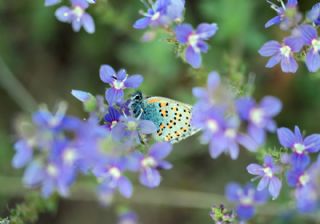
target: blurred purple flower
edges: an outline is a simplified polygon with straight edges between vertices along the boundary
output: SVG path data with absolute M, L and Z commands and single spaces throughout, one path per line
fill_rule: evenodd
M 61 0 L 45 0 L 45 6 L 50 6 L 55 5 L 61 2 Z
M 85 11 L 89 6 L 88 2 L 85 0 L 71 0 L 72 6 L 71 8 L 66 6 L 63 6 L 57 9 L 55 13 L 56 16 L 59 21 L 72 24 L 72 27 L 75 32 L 79 32 L 82 26 L 86 31 L 86 32 L 91 33 L 91 34 L 95 32 L 95 26 L 92 16 L 85 12 Z
M 236 101 L 236 105 L 238 113 L 241 119 L 249 122 L 248 128 L 248 132 L 251 137 L 259 144 L 263 144 L 265 140 L 265 129 L 271 132 L 275 131 L 276 127 L 276 123 L 273 121 L 273 117 L 280 113 L 282 108 L 282 104 L 280 100 L 274 97 L 270 96 L 265 96 L 262 100 L 258 105 L 252 98 L 248 97 L 243 97 Z
M 304 180 L 304 184 L 297 188 L 295 192 L 296 202 L 297 207 L 299 211 L 303 213 L 312 212 L 318 209 L 319 209 L 320 195 L 320 160 L 318 156 L 318 160 L 311 165 L 305 173 L 304 176 L 300 177 L 303 182 Z
M 33 157 L 33 143 L 30 141 L 22 139 L 15 143 L 14 148 L 16 152 L 12 160 L 12 166 L 15 168 L 21 168 L 23 167 L 31 161 Z
M 194 28 L 189 24 L 182 24 L 177 26 L 175 30 L 177 40 L 179 43 L 187 45 L 186 51 L 185 54 L 186 61 L 194 68 L 200 68 L 202 62 L 201 53 L 201 52 L 206 53 L 208 50 L 208 45 L 205 41 L 210 39 L 213 35 L 214 36 L 218 29 L 218 27 L 216 23 L 211 24 L 205 23 L 199 24 L 196 30 L 192 29 Z
M 298 10 L 297 11 L 298 1 L 296 0 L 288 0 L 286 5 L 283 2 L 283 0 L 280 0 L 281 5 L 280 7 L 272 2 L 268 1 L 271 5 L 271 8 L 275 10 L 276 11 L 278 15 L 269 20 L 265 25 L 265 28 L 268 28 L 274 25 L 280 24 L 280 28 L 284 30 L 287 30 L 294 26 L 298 24 L 302 17 Z
M 320 3 L 316 3 L 312 8 L 308 14 L 307 13 L 307 17 L 316 25 L 319 26 L 320 24 Z
M 113 190 L 117 188 L 122 195 L 127 198 L 131 197 L 133 191 L 133 187 L 130 181 L 127 177 L 123 175 L 127 167 L 127 163 L 126 159 L 122 158 L 115 158 L 113 159 L 109 159 L 106 161 L 97 165 L 93 170 L 94 175 L 98 178 L 102 185 L 106 185 L 106 187 L 111 189 Z
M 305 165 L 303 166 L 297 166 L 293 167 L 289 170 L 288 171 L 286 175 L 288 184 L 290 187 L 299 188 L 306 186 L 310 181 L 310 175 L 306 171 L 306 167 Z
M 138 224 L 138 217 L 136 213 L 132 211 L 127 211 L 119 215 L 118 222 L 117 224 Z
M 115 71 L 111 66 L 107 65 L 102 65 L 100 68 L 100 78 L 104 83 L 108 83 L 111 87 L 112 88 L 107 89 L 105 95 L 106 99 L 110 105 L 121 102 L 123 100 L 124 92 L 123 90 L 129 88 L 138 88 L 143 81 L 143 77 L 140 75 L 136 75 L 128 76 L 126 70 L 122 69 L 117 73 Z
M 257 177 L 261 177 L 261 179 L 258 185 L 257 190 L 260 191 L 265 189 L 269 185 L 268 189 L 273 199 L 276 199 L 279 195 L 282 185 L 280 179 L 275 175 L 280 173 L 281 171 L 281 167 L 277 166 L 270 155 L 266 155 L 264 159 L 264 163 L 263 166 L 256 164 L 251 164 L 247 166 L 247 170 L 250 174 L 257 175 Z
M 233 119 L 225 120 L 223 111 L 218 108 L 213 108 L 201 113 L 194 111 L 192 118 L 192 127 L 202 129 L 203 134 L 201 138 L 203 143 L 209 143 L 209 151 L 212 158 L 216 158 L 220 156 L 223 152 L 229 153 L 232 159 L 237 159 L 239 154 L 239 144 L 243 145 L 246 148 L 251 151 L 255 151 L 257 147 L 255 141 L 248 136 L 238 132 L 239 125 L 237 121 Z
M 228 200 L 237 204 L 236 212 L 240 220 L 247 220 L 253 217 L 255 213 L 255 206 L 258 205 L 264 204 L 268 199 L 268 192 L 266 191 L 256 191 L 256 189 L 251 185 L 246 185 L 243 189 L 239 184 L 235 183 L 231 183 L 227 185 L 226 189 L 226 193 L 225 193 Z
M 147 12 L 143 14 L 144 17 L 136 21 L 133 26 L 136 29 L 144 29 L 148 27 L 149 26 L 153 27 L 166 26 L 170 25 L 172 22 L 177 21 L 182 21 L 185 4 L 185 0 L 158 0 L 155 2 L 150 6 L 146 4 L 145 4 L 148 8 Z
M 154 188 L 160 185 L 161 180 L 161 176 L 158 170 L 161 169 L 171 169 L 172 165 L 168 162 L 163 159 L 168 156 L 172 150 L 172 145 L 169 143 L 163 142 L 153 144 L 147 154 L 145 155 L 139 152 L 135 152 L 131 157 L 130 166 L 131 171 L 140 171 L 140 183 L 145 186 L 150 188 Z
M 308 50 L 305 61 L 308 69 L 311 72 L 315 72 L 319 70 L 320 66 L 320 57 L 319 53 L 320 47 L 320 40 L 318 36 L 318 32 L 313 26 L 309 25 L 301 25 L 299 28 L 300 33 L 303 40 L 306 45 L 311 47 Z
M 111 132 L 113 139 L 119 142 L 123 142 L 130 145 L 136 143 L 141 144 L 142 138 L 141 140 L 142 135 L 151 134 L 155 133 L 157 129 L 157 128 L 154 123 L 148 120 L 141 120 L 133 117 L 129 117 L 121 116 L 119 121 L 117 125 L 113 128 Z
M 290 129 L 286 128 L 279 128 L 277 131 L 279 141 L 282 146 L 288 148 L 292 149 L 293 152 L 291 156 L 291 161 L 294 166 L 300 166 L 305 167 L 309 164 L 310 160 L 309 153 L 314 153 L 319 152 L 320 148 L 320 134 L 314 134 L 310 135 L 305 138 L 303 136 L 300 131 L 300 130 L 296 125 L 295 127 L 294 134 Z
M 274 41 L 270 41 L 264 44 L 259 51 L 259 54 L 264 57 L 271 57 L 266 65 L 267 68 L 271 68 L 275 66 L 276 64 L 281 63 L 281 68 L 283 72 L 288 73 L 294 73 L 298 70 L 298 65 L 294 57 L 294 53 L 300 52 L 303 46 L 303 43 L 300 38 L 296 37 L 289 37 L 284 39 L 283 44 L 278 43 L 280 42 Z
M 109 130 L 111 130 L 117 125 L 120 120 L 121 114 L 118 110 L 111 106 L 108 107 L 108 112 L 105 116 L 104 118 L 106 126 Z
M 28 165 L 24 174 L 23 181 L 24 184 L 29 187 L 34 187 L 41 186 L 42 190 L 42 194 L 44 197 L 48 197 L 57 190 L 61 196 L 68 196 L 70 186 L 72 185 L 75 179 L 77 171 L 76 170 L 74 164 L 70 164 L 70 159 L 68 154 L 70 149 L 65 143 L 59 142 L 55 142 L 52 147 L 52 151 L 46 163 L 35 160 Z

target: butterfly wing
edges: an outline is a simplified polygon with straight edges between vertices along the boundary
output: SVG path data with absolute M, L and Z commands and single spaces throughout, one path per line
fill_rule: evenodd
M 198 130 L 191 127 L 190 120 L 191 122 L 191 112 L 192 108 L 190 105 L 162 97 L 150 97 L 145 99 L 144 106 L 145 104 L 145 111 L 143 112 L 142 119 L 150 120 L 154 122 L 158 128 L 155 138 L 158 141 L 164 141 L 172 143 L 178 142 L 198 132 Z

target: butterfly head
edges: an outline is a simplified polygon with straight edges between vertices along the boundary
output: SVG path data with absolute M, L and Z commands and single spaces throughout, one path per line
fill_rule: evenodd
M 142 91 L 138 91 L 133 94 L 132 95 L 130 99 L 129 107 L 134 116 L 137 117 L 139 116 L 143 108 L 143 96 L 141 92 Z

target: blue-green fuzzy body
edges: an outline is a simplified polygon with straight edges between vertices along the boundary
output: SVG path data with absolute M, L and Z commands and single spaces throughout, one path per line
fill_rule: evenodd
M 166 98 L 162 97 L 152 97 L 144 98 L 140 92 L 139 92 L 132 96 L 130 108 L 134 116 L 143 120 L 148 120 L 153 122 L 157 127 L 157 132 L 154 136 L 157 141 L 166 141 L 171 143 L 175 143 L 180 141 L 192 135 L 198 131 L 191 127 L 190 123 L 191 119 L 191 111 L 192 107 L 190 105 L 186 104 Z

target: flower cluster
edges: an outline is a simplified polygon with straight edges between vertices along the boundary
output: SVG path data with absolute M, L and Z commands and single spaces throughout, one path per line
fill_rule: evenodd
M 155 28 L 161 27 L 164 28 L 172 34 L 172 38 L 179 44 L 183 47 L 184 51 L 184 59 L 194 68 L 200 68 L 202 63 L 201 53 L 206 53 L 209 47 L 206 42 L 208 40 L 217 32 L 218 28 L 217 24 L 202 23 L 194 30 L 192 26 L 186 23 L 180 24 L 184 21 L 183 14 L 185 10 L 185 0 L 157 0 L 154 2 L 147 2 L 149 3 L 143 1 L 148 9 L 147 12 L 143 13 L 144 17 L 136 21 L 133 26 L 136 29 L 144 29 L 148 27 Z
M 297 60 L 303 60 L 305 63 L 309 72 L 317 72 L 320 68 L 320 54 L 319 56 L 320 41 L 318 35 L 317 27 L 319 23 L 320 13 L 320 4 L 318 3 L 306 14 L 306 19 L 302 20 L 302 16 L 298 9 L 298 0 L 288 0 L 286 4 L 281 0 L 281 7 L 271 3 L 271 7 L 277 12 L 277 16 L 268 21 L 265 26 L 267 28 L 274 25 L 280 25 L 281 29 L 290 32 L 289 36 L 284 38 L 281 43 L 275 40 L 269 41 L 263 45 L 259 52 L 260 55 L 266 57 L 271 57 L 265 66 L 270 68 L 280 63 L 282 71 L 286 73 L 296 73 L 298 66 Z
M 82 26 L 86 32 L 91 33 L 91 34 L 95 32 L 95 24 L 93 19 L 90 14 L 87 13 L 86 10 L 89 6 L 90 2 L 91 4 L 97 2 L 94 0 L 70 0 L 71 6 L 72 7 L 64 6 L 60 7 L 56 10 L 55 15 L 58 20 L 62 22 L 69 23 L 71 24 L 73 29 L 75 32 L 79 32 L 81 28 Z M 60 3 L 60 0 L 46 0 L 45 2 L 45 6 L 51 6 Z
M 106 91 L 105 97 L 93 95 L 87 92 L 76 90 L 71 91 L 73 95 L 82 102 L 85 110 L 89 115 L 87 119 L 83 120 L 73 116 L 66 115 L 66 105 L 62 104 L 54 115 L 46 109 L 41 109 L 34 114 L 31 124 L 32 132 L 28 129 L 15 144 L 16 153 L 12 161 L 13 167 L 18 168 L 26 167 L 23 179 L 24 184 L 28 187 L 41 187 L 43 196 L 47 197 L 56 192 L 63 196 L 67 196 L 78 175 L 92 175 L 96 177 L 98 185 L 97 190 L 100 201 L 105 204 L 110 203 L 113 195 L 117 190 L 123 197 L 130 198 L 133 192 L 133 186 L 127 174 L 131 172 L 139 174 L 140 184 L 150 188 L 158 187 L 161 181 L 160 169 L 169 169 L 173 166 L 165 160 L 172 150 L 171 144 L 164 142 L 159 142 L 151 145 L 150 149 L 145 149 L 142 139 L 146 136 L 155 132 L 157 128 L 151 121 L 143 120 L 135 117 L 128 107 L 128 103 L 125 99 L 124 90 L 128 88 L 136 88 L 142 83 L 143 79 L 141 75 L 129 76 L 124 69 L 116 73 L 110 65 L 102 65 L 100 71 L 100 79 L 111 86 Z
M 311 164 L 311 160 L 309 154 L 314 154 L 320 152 L 320 134 L 314 134 L 304 137 L 298 127 L 295 127 L 294 132 L 287 128 L 279 128 L 277 131 L 278 138 L 281 146 L 292 151 L 291 153 L 283 153 L 275 159 L 269 154 L 265 155 L 263 165 L 255 164 L 251 164 L 247 166 L 247 171 L 251 174 L 256 176 L 254 180 L 259 178 L 260 180 L 256 191 L 264 191 L 268 188 L 269 193 L 275 200 L 279 195 L 282 185 L 281 177 L 286 175 L 287 184 L 289 187 L 294 188 L 296 204 L 299 211 L 304 212 L 313 211 L 320 200 L 319 183 L 319 160 Z
M 202 129 L 203 134 L 201 139 L 203 143 L 209 143 L 210 153 L 212 158 L 216 158 L 223 153 L 229 153 L 232 159 L 237 159 L 239 152 L 239 145 L 243 146 L 249 150 L 255 152 L 265 141 L 266 131 L 273 132 L 276 130 L 276 125 L 272 118 L 281 111 L 282 105 L 279 99 L 269 96 L 264 97 L 260 103 L 256 103 L 251 97 L 238 97 L 233 94 L 230 89 L 221 83 L 220 76 L 215 72 L 211 72 L 208 77 L 208 84 L 207 88 L 197 87 L 193 89 L 193 93 L 197 100 L 197 104 L 193 107 L 192 124 L 195 128 Z M 245 134 L 241 128 L 241 121 L 243 126 L 247 125 L 247 130 Z
M 245 186 L 242 188 L 239 184 L 235 183 L 231 183 L 227 185 L 225 194 L 228 200 L 236 204 L 237 204 L 236 209 L 236 213 L 239 219 L 243 221 L 247 220 L 253 217 L 255 213 L 255 208 L 257 205 L 261 205 L 267 202 L 268 198 L 268 193 L 265 191 L 257 191 L 253 186 L 249 184 Z

